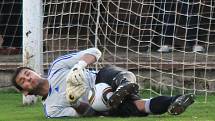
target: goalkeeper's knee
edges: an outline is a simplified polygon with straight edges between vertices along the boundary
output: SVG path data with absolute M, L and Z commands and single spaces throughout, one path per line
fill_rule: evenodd
M 126 72 L 121 72 L 116 75 L 113 79 L 113 83 L 117 84 L 115 85 L 117 86 L 127 83 L 136 83 L 136 77 L 133 73 L 129 71 L 124 71 Z

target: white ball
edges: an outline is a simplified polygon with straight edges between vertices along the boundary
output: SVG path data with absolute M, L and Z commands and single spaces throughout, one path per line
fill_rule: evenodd
M 94 110 L 99 111 L 106 111 L 110 109 L 107 104 L 107 101 L 113 93 L 112 90 L 111 86 L 107 85 L 109 84 L 103 83 L 99 83 L 97 84 L 96 84 L 95 88 L 94 88 L 89 92 L 88 99 L 90 104 Z

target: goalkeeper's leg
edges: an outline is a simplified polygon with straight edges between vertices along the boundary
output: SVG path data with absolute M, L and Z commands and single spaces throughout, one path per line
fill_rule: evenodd
M 96 83 L 106 83 L 111 86 L 114 91 L 121 85 L 128 83 L 136 83 L 136 79 L 135 75 L 131 72 L 116 66 L 109 65 L 101 69 L 98 73 L 98 74 L 96 78 Z
M 136 82 L 136 78 L 134 74 L 133 73 L 118 67 L 114 66 L 107 66 L 100 70 L 97 76 L 96 82 L 98 83 L 102 82 L 111 85 L 112 88 L 114 92 L 113 94 L 108 101 L 108 104 L 113 108 L 117 108 L 119 104 L 120 104 L 124 101 L 126 97 L 130 96 L 135 95 L 138 93 L 138 89 L 139 87 Z
M 160 96 L 150 99 L 141 99 L 137 96 L 136 98 L 126 98 L 126 100 L 117 107 L 119 108 L 115 108 L 110 111 L 110 115 L 115 116 L 125 117 L 132 116 L 147 116 L 148 114 L 159 115 L 163 114 L 167 112 L 173 115 L 178 115 L 184 112 L 194 101 L 194 95 L 192 94 L 185 94 L 187 95 L 168 96 Z

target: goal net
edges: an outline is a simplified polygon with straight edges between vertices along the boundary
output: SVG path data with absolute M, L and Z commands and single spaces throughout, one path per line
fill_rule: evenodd
M 10 88 L 11 87 L 10 79 L 8 75 L 10 75 L 12 69 L 16 68 L 16 66 L 20 65 L 22 61 L 22 57 L 17 54 L 21 54 L 22 36 L 22 17 L 21 13 L 22 9 L 22 2 L 19 0 L 1 0 L 0 3 L 0 76 L 1 74 L 0 83 L 0 89 L 6 88 Z
M 77 50 L 85 49 L 91 47 L 98 47 L 102 52 L 102 57 L 98 64 L 101 67 L 108 64 L 116 65 L 130 70 L 136 74 L 138 82 L 145 91 L 149 91 L 152 96 L 166 94 L 172 95 L 175 93 L 180 94 L 187 93 L 204 94 L 207 101 L 207 95 L 215 92 L 215 86 L 214 75 L 211 71 L 215 69 L 215 56 L 214 52 L 215 48 L 215 2 L 211 0 L 185 1 L 187 0 L 161 0 L 163 1 L 149 0 L 43 0 L 43 24 L 44 66 L 47 67 L 51 61 L 60 55 Z

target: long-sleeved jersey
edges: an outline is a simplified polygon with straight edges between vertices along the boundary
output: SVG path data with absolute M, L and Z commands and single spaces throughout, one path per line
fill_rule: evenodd
M 98 49 L 94 48 L 90 48 L 83 51 L 73 53 L 58 57 L 50 66 L 48 73 L 49 91 L 47 98 L 43 101 L 44 110 L 46 117 L 60 117 L 69 116 L 71 117 L 80 116 L 67 100 L 66 97 L 66 79 L 67 75 L 72 67 L 79 61 L 84 54 L 90 54 L 96 57 L 97 61 L 100 57 L 101 53 Z M 95 71 L 87 70 L 86 73 L 87 81 L 86 83 L 88 87 L 86 92 L 95 86 L 96 73 Z M 83 102 L 88 103 L 88 99 L 87 94 L 85 94 L 79 99 Z

